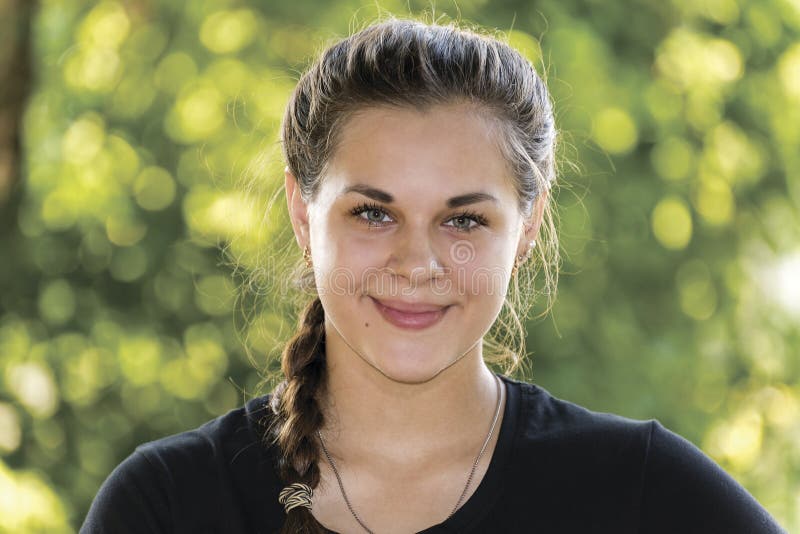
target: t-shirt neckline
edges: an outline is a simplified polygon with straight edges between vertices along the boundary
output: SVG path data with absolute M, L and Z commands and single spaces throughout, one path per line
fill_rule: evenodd
M 519 383 L 513 379 L 501 374 L 496 375 L 505 383 L 506 400 L 498 437 L 488 468 L 474 492 L 451 517 L 442 522 L 418 532 L 417 534 L 434 534 L 446 532 L 467 532 L 470 526 L 478 523 L 482 515 L 486 513 L 493 508 L 494 502 L 500 497 L 503 474 L 512 454 L 516 438 L 520 409 L 520 398 Z M 337 532 L 323 527 L 327 534 L 340 534 Z

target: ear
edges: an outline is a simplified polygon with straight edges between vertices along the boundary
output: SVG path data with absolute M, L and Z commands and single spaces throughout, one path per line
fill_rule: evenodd
M 285 188 L 289 215 L 295 236 L 299 246 L 303 249 L 310 243 L 308 213 L 308 207 L 304 200 L 302 199 L 296 178 L 291 172 L 287 165 L 284 171 L 285 177 Z
M 517 255 L 524 255 L 528 249 L 529 242 L 537 239 L 538 233 L 543 220 L 544 210 L 548 202 L 549 188 L 545 188 L 534 202 L 534 206 L 531 215 L 524 222 L 523 231 L 520 237 L 517 250 Z

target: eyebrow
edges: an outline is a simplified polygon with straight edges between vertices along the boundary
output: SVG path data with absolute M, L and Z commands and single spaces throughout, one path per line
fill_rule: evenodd
M 356 184 L 345 188 L 340 195 L 343 195 L 352 192 L 358 193 L 378 201 L 386 203 L 391 203 L 395 200 L 392 195 L 384 191 L 362 184 Z M 485 192 L 474 192 L 452 197 L 446 202 L 448 208 L 454 208 L 479 202 L 486 201 L 498 202 L 497 198 Z

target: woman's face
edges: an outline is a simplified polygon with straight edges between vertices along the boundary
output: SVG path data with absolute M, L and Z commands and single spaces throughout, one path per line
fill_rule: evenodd
M 435 107 L 426 112 L 385 107 L 364 109 L 347 122 L 316 197 L 308 206 L 302 201 L 293 176 L 287 171 L 286 184 L 292 222 L 300 246 L 310 246 L 317 289 L 326 314 L 326 346 L 330 365 L 369 365 L 395 381 L 410 383 L 425 382 L 462 357 L 482 358 L 481 341 L 497 317 L 503 303 L 515 256 L 524 252 L 538 230 L 544 194 L 529 221 L 522 218 L 507 166 L 488 123 L 462 104 Z M 434 312 L 405 314 L 384 309 L 380 304 L 409 311 L 414 305 Z

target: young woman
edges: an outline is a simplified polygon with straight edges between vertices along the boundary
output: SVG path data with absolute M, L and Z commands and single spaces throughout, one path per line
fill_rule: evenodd
M 513 320 L 527 314 L 520 297 L 531 294 L 532 271 L 540 270 L 552 286 L 557 258 L 548 194 L 555 179 L 556 128 L 546 87 L 526 59 L 497 39 L 453 27 L 393 19 L 373 25 L 330 47 L 300 79 L 286 110 L 281 136 L 286 160 L 285 190 L 293 231 L 308 268 L 299 285 L 314 291 L 301 315 L 299 329 L 281 354 L 285 380 L 272 392 L 197 429 L 142 445 L 109 476 L 96 498 L 81 532 L 200 532 L 549 533 L 769 533 L 782 531 L 768 513 L 736 482 L 699 449 L 654 420 L 640 421 L 592 411 L 553 397 L 538 386 L 493 373 L 485 364 L 484 339 L 506 306 Z M 511 370 L 520 357 L 507 348 Z

